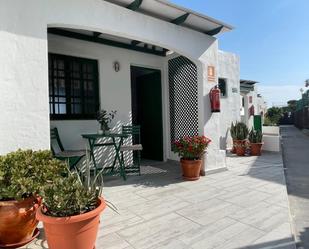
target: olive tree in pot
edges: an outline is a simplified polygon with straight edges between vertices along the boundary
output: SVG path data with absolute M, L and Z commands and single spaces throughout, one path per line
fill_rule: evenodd
M 263 135 L 261 131 L 259 130 L 255 130 L 252 128 L 249 134 L 250 150 L 250 154 L 253 156 L 260 156 L 261 154 L 261 149 L 263 144 L 262 141 Z
M 35 216 L 37 210 L 41 203 L 41 199 L 40 195 L 42 191 L 43 185 L 50 184 L 62 175 L 66 170 L 66 165 L 62 162 L 54 159 L 50 151 L 19 150 L 0 157 L 0 248 L 15 248 L 27 244 L 39 234 L 36 228 L 38 223 Z
M 91 176 L 89 162 L 87 156 L 87 163 L 86 172 L 80 173 L 80 175 L 76 172 L 69 172 L 69 177 L 60 179 L 52 185 L 47 186 L 44 190 L 42 195 L 43 199 L 43 205 L 39 209 L 37 213 L 37 219 L 43 222 L 46 238 L 50 249 L 57 249 L 61 248 L 70 249 L 94 249 L 100 220 L 100 215 L 106 206 L 106 202 L 101 196 L 103 185 L 103 180 L 102 171 Z
M 174 143 L 174 152 L 178 153 L 181 159 L 180 159 L 183 175 L 183 179 L 191 181 L 198 180 L 200 176 L 200 173 L 202 161 L 202 157 L 205 153 L 206 149 L 211 141 L 210 139 L 204 136 L 194 136 L 192 137 L 188 137 L 182 138 Z
M 246 147 L 247 139 L 249 131 L 246 125 L 247 124 L 245 124 L 241 122 L 236 122 L 236 124 L 231 127 L 231 135 L 233 139 L 233 145 L 235 149 L 235 151 L 238 156 L 244 156 L 246 151 Z

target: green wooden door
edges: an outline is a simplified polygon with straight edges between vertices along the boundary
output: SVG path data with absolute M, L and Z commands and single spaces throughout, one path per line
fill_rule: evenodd
M 254 118 L 254 129 L 257 130 L 262 131 L 262 122 L 261 115 L 255 115 Z
M 137 109 L 138 111 L 137 118 L 133 118 L 141 125 L 141 142 L 143 146 L 142 157 L 146 159 L 163 161 L 163 136 L 162 113 L 162 103 L 161 80 L 161 72 L 158 70 L 153 70 L 153 72 L 148 73 L 144 75 L 137 77 L 136 81 L 137 95 Z

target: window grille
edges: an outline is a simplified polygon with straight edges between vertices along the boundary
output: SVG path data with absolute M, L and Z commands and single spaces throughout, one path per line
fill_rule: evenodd
M 98 71 L 97 61 L 93 60 L 75 57 L 56 54 L 49 54 L 49 101 L 50 115 L 51 119 L 80 119 L 95 118 L 95 114 L 99 107 Z

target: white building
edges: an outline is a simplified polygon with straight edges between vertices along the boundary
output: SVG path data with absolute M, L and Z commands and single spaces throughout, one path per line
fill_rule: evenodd
M 242 103 L 240 113 L 242 122 L 244 122 L 250 129 L 255 126 L 254 125 L 254 120 L 261 120 L 261 124 L 263 124 L 264 116 L 267 110 L 267 104 L 261 95 L 261 94 L 258 93 L 258 89 L 256 85 L 258 82 L 250 80 L 242 80 L 244 79 L 240 80 L 240 89 L 241 101 Z
M 143 137 L 152 143 L 144 146 L 144 150 L 154 151 L 149 159 L 160 160 L 177 159 L 171 148 L 171 144 L 173 140 L 185 135 L 205 135 L 213 139 L 206 158 L 206 171 L 225 167 L 225 147 L 228 127 L 232 121 L 240 119 L 239 104 L 239 60 L 237 56 L 219 51 L 216 35 L 231 30 L 232 27 L 212 18 L 161 0 L 44 0 L 19 1 L 15 0 L 3 0 L 0 4 L 0 40 L 1 44 L 0 63 L 0 90 L 2 97 L 0 101 L 0 155 L 21 148 L 44 149 L 50 148 L 50 126 L 56 126 L 66 149 L 85 148 L 85 142 L 80 135 L 84 133 L 95 133 L 98 129 L 98 124 L 93 115 L 97 109 L 118 110 L 114 126 L 117 131 L 122 125 L 140 121 L 144 131 Z M 222 113 L 212 113 L 210 109 L 209 92 L 218 82 L 218 77 L 226 83 L 226 95 L 222 97 Z

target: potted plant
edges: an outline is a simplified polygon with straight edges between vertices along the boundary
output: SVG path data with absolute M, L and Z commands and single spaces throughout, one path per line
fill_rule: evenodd
M 41 203 L 40 194 L 44 185 L 52 182 L 65 172 L 67 166 L 62 162 L 54 159 L 50 151 L 19 150 L 0 157 L 0 244 L 0 248 L 12 247 L 15 248 L 26 244 L 36 237 L 38 234 L 37 226 L 38 222 L 35 217 L 36 211 Z
M 180 159 L 183 174 L 183 178 L 190 181 L 199 180 L 202 161 L 202 157 L 205 152 L 207 147 L 211 141 L 210 139 L 204 136 L 194 136 L 192 137 L 188 137 L 182 138 L 174 143 L 174 151 L 180 156 L 181 160 Z
M 102 171 L 91 177 L 89 162 L 87 158 L 87 169 L 86 174 L 80 176 L 77 172 L 69 172 L 69 177 L 58 179 L 55 184 L 46 186 L 42 194 L 43 200 L 43 205 L 39 209 L 37 213 L 37 219 L 43 222 L 46 238 L 50 249 L 57 249 L 61 248 L 70 249 L 94 249 L 100 220 L 100 213 L 105 209 L 106 205 L 105 200 L 101 197 L 103 182 Z
M 105 110 L 101 110 L 97 112 L 97 120 L 100 124 L 100 127 L 99 134 L 104 134 L 108 133 L 110 129 L 109 125 L 114 118 L 117 112 L 118 111 L 112 111 L 108 112 Z
M 244 156 L 246 151 L 246 147 L 247 139 L 249 131 L 246 125 L 247 124 L 245 124 L 241 122 L 236 122 L 233 132 L 234 139 L 233 140 L 236 153 L 239 156 Z
M 253 156 L 260 156 L 261 154 L 261 149 L 263 144 L 262 141 L 263 135 L 261 131 L 259 130 L 255 130 L 252 128 L 249 134 L 250 150 L 250 154 Z

